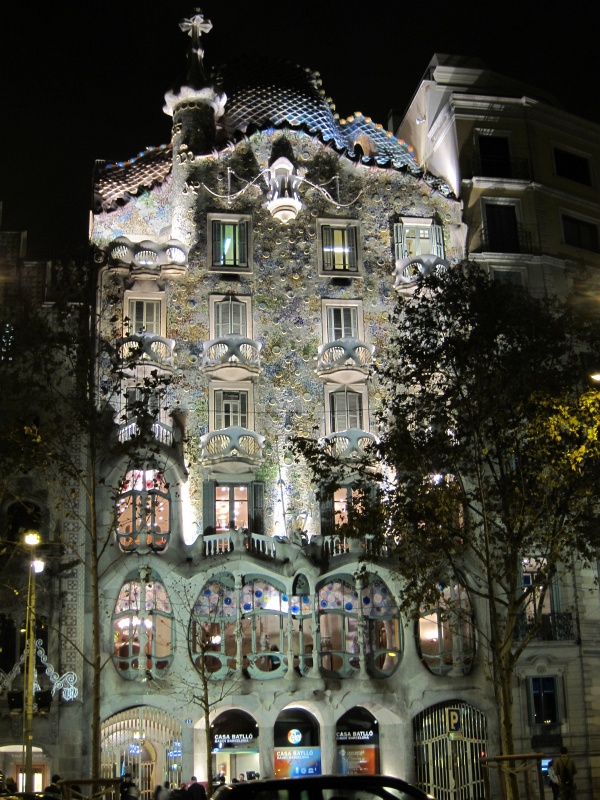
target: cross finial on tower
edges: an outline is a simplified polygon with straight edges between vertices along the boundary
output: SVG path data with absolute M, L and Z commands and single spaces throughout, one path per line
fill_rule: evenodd
M 212 28 L 212 24 L 209 20 L 205 20 L 200 8 L 196 8 L 192 17 L 183 19 L 180 23 L 180 29 L 192 38 L 191 52 L 196 54 L 199 60 L 202 60 L 204 52 L 200 44 L 200 38 L 203 33 L 208 33 Z

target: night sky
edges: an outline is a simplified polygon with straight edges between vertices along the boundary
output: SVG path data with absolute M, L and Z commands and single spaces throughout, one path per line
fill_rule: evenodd
M 600 123 L 597 55 L 600 7 L 596 2 L 540 0 L 418 2 L 346 3 L 310 0 L 295 3 L 264 0 L 255 3 L 217 0 L 196 3 L 177 0 L 60 0 L 54 3 L 4 1 L 0 14 L 0 85 L 2 102 L 0 164 L 0 198 L 3 202 L 3 230 L 29 229 L 29 257 L 49 258 L 77 250 L 86 244 L 94 159 L 125 160 L 148 146 L 170 142 L 170 119 L 162 111 L 164 92 L 185 73 L 186 37 L 177 23 L 199 5 L 215 27 L 203 40 L 207 68 L 248 54 L 289 60 L 320 71 L 326 95 L 331 97 L 342 117 L 359 110 L 385 126 L 390 108 L 404 112 L 434 52 L 476 56 L 485 60 L 490 68 L 552 91 L 567 110 Z

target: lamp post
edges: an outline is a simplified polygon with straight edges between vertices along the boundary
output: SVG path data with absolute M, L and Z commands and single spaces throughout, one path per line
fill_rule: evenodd
M 32 759 L 33 739 L 33 714 L 35 687 L 36 621 L 35 615 L 36 595 L 36 574 L 42 572 L 44 568 L 44 562 L 34 558 L 35 548 L 41 541 L 38 532 L 30 531 L 25 535 L 25 544 L 31 548 L 31 557 L 28 586 L 26 624 L 25 697 L 25 715 L 24 736 L 25 758 L 25 792 L 34 792 L 34 780 Z

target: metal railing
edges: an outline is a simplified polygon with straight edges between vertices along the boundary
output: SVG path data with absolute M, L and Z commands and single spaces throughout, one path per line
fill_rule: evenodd
M 533 252 L 531 231 L 519 226 L 502 230 L 490 226 L 484 223 L 481 232 L 481 250 L 489 252 L 512 253 L 531 253 Z

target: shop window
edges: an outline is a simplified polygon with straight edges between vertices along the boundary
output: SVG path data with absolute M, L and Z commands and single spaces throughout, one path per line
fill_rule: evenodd
M 116 535 L 120 549 L 125 552 L 145 552 L 149 551 L 160 552 L 166 549 L 170 535 L 170 493 L 162 471 L 153 468 L 140 468 L 127 472 L 117 502 L 117 518 Z
M 130 299 L 128 306 L 128 314 L 130 329 L 131 333 L 139 333 L 143 332 L 157 334 L 161 333 L 161 302 L 156 300 L 136 299 Z
M 444 258 L 443 227 L 434 223 L 433 219 L 407 217 L 394 224 L 394 235 L 395 259 L 399 260 L 416 257 L 422 255 L 433 255 Z
M 236 669 L 236 661 L 237 645 L 236 632 L 238 613 L 238 604 L 233 575 L 222 575 L 217 579 L 212 579 L 204 585 L 194 605 L 189 632 L 189 644 L 192 661 L 200 673 L 212 675 L 216 678 L 221 678 Z
M 147 670 L 158 676 L 165 673 L 171 664 L 173 653 L 173 639 L 174 623 L 172 607 L 165 588 L 153 572 L 141 581 L 136 574 L 125 582 L 120 590 L 113 614 L 113 625 L 114 641 L 113 662 L 123 678 L 134 679 Z M 140 653 L 145 654 L 145 659 L 140 657 Z
M 204 534 L 209 535 L 213 533 L 224 533 L 233 529 L 248 531 L 257 534 L 262 534 L 264 529 L 263 518 L 264 492 L 264 484 L 260 482 L 254 482 L 243 484 L 218 483 L 207 480 L 204 484 L 204 498 L 203 502 L 204 522 Z
M 588 186 L 592 185 L 591 171 L 590 166 L 590 159 L 586 156 L 556 147 L 553 150 L 556 175 Z
M 562 214 L 562 220 L 563 234 L 565 244 L 592 252 L 599 252 L 599 246 L 598 225 L 594 222 L 564 214 Z
M 560 722 L 557 681 L 555 677 L 547 676 L 529 678 L 531 724 L 545 726 L 556 725 Z
M 449 585 L 440 585 L 439 590 L 439 600 L 433 605 L 422 608 L 418 625 L 418 638 L 421 659 L 431 672 L 440 675 L 460 675 L 469 672 L 473 662 L 475 647 L 473 612 L 466 588 L 457 581 Z
M 318 222 L 319 250 L 319 274 L 328 274 L 347 275 L 358 274 L 361 267 L 358 247 L 359 237 L 359 227 L 357 222 L 346 220 L 324 220 Z
M 249 240 L 250 217 L 238 215 L 219 215 L 209 214 L 208 218 L 209 232 L 209 246 L 211 254 L 211 268 L 228 271 L 233 270 L 249 271 L 251 262 Z

